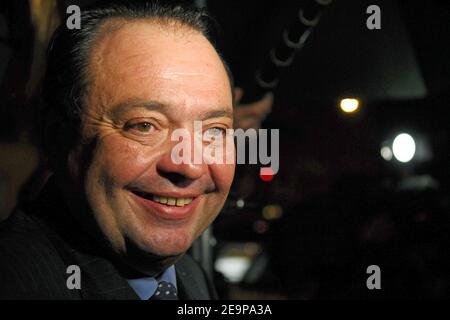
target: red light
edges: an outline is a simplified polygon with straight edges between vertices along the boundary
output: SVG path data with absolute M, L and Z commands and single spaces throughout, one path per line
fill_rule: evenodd
M 267 168 L 261 168 L 260 171 L 260 178 L 265 182 L 270 182 L 272 179 L 273 181 L 274 175 L 275 175 L 273 170 L 269 167 L 265 167 Z

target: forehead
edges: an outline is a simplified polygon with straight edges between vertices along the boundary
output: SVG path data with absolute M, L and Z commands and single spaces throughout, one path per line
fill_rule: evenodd
M 109 32 L 105 32 L 97 41 L 91 56 L 89 71 L 91 87 L 88 103 L 91 107 L 99 102 L 103 108 L 120 103 L 124 100 L 137 99 L 156 101 L 169 105 L 183 106 L 187 108 L 195 106 L 199 108 L 216 105 L 227 106 L 231 108 L 232 102 L 230 83 L 223 64 L 214 48 L 201 33 L 183 26 L 167 26 L 155 22 L 143 21 L 137 21 L 126 23 Z

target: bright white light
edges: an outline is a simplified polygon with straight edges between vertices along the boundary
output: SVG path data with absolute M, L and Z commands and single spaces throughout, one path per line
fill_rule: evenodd
M 351 98 L 345 98 L 347 99 L 342 99 L 340 103 L 340 107 L 344 112 L 349 113 L 355 112 L 358 108 L 359 106 L 359 102 L 357 99 Z
M 402 133 L 397 136 L 394 140 L 392 150 L 393 148 L 393 153 L 396 159 L 401 162 L 405 163 L 411 161 L 415 154 L 416 149 L 416 145 L 414 140 L 410 135 L 406 133 Z
M 386 161 L 390 161 L 391 160 L 393 156 L 391 148 L 387 146 L 383 146 L 380 151 L 381 155 Z
M 238 256 L 229 256 L 225 257 L 220 257 L 216 260 L 215 265 L 215 270 L 221 272 L 229 282 L 236 283 L 240 282 L 244 277 L 250 266 L 251 261 L 248 257 Z

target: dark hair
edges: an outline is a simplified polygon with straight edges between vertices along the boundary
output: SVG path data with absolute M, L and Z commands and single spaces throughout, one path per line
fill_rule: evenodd
M 41 143 L 44 152 L 49 152 L 49 142 L 60 151 L 61 147 L 68 149 L 76 141 L 80 122 L 80 115 L 89 85 L 88 69 L 90 57 L 93 47 L 99 35 L 103 32 L 102 27 L 108 21 L 114 18 L 126 20 L 154 19 L 162 24 L 167 24 L 174 27 L 187 27 L 199 32 L 205 36 L 215 48 L 221 58 L 230 80 L 230 84 L 233 91 L 233 79 L 229 68 L 218 52 L 214 38 L 217 27 L 214 20 L 202 9 L 197 9 L 193 7 L 170 4 L 153 1 L 135 0 L 131 1 L 115 1 L 103 2 L 92 7 L 81 9 L 81 29 L 70 29 L 66 27 L 65 22 L 56 30 L 50 42 L 47 57 L 47 66 L 42 89 L 40 115 L 40 127 L 43 133 Z M 64 123 L 64 131 L 60 130 Z

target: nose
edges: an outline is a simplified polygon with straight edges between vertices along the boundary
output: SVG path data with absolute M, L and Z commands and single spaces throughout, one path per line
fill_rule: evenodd
M 156 167 L 158 174 L 168 180 L 173 184 L 178 187 L 183 187 L 188 185 L 192 182 L 202 177 L 205 173 L 207 169 L 207 165 L 202 162 L 201 164 L 189 163 L 180 163 L 178 164 L 173 161 L 171 156 L 171 152 L 167 152 L 158 160 Z

